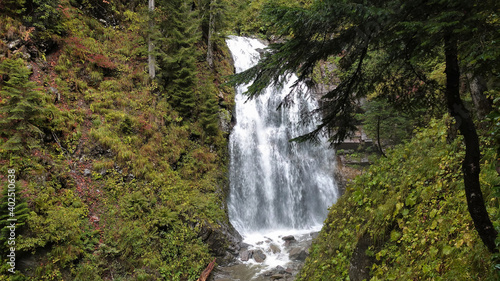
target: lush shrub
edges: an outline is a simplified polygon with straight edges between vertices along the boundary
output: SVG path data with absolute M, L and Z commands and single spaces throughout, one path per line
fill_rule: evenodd
M 313 245 L 311 252 L 301 273 L 299 280 L 348 280 L 353 254 L 360 240 L 369 241 L 369 248 L 361 254 L 373 262 L 369 269 L 372 280 L 495 280 L 495 275 L 490 254 L 477 235 L 467 209 L 462 175 L 460 167 L 464 154 L 464 149 L 460 137 L 451 143 L 447 143 L 447 120 L 432 121 L 428 128 L 419 131 L 411 141 L 392 150 L 387 151 L 387 158 L 381 159 L 372 165 L 368 171 L 354 180 L 347 188 L 346 192 L 331 209 L 323 229 Z M 499 184 L 494 165 L 495 151 L 485 147 L 482 164 L 481 183 L 490 214 L 498 214 L 498 199 L 492 195 L 493 186 Z M 497 224 L 499 218 L 493 217 Z

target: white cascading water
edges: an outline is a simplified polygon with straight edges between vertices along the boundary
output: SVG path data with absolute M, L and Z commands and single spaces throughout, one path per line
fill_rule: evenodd
M 230 192 L 228 204 L 230 221 L 242 235 L 247 243 L 253 244 L 265 239 L 280 240 L 278 236 L 312 232 L 320 229 L 330 207 L 339 195 L 333 175 L 335 166 L 334 150 L 328 149 L 328 144 L 315 145 L 311 143 L 290 143 L 290 139 L 301 135 L 314 129 L 315 124 L 302 125 L 300 116 L 302 111 L 317 108 L 317 101 L 304 95 L 296 99 L 292 106 L 276 111 L 277 106 L 290 91 L 290 87 L 297 78 L 293 74 L 286 86 L 280 89 L 270 87 L 261 95 L 251 100 L 241 94 L 246 91 L 248 85 L 237 87 L 235 115 L 237 121 L 230 136 Z M 256 39 L 232 36 L 226 42 L 232 54 L 237 74 L 258 63 L 260 56 L 259 52 L 267 47 Z M 270 265 L 279 264 L 272 261 L 282 260 L 286 262 L 286 257 L 269 257 L 267 261 Z

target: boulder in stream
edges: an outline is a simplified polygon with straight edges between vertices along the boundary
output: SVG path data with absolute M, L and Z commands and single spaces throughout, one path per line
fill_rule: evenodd
M 308 256 L 308 252 L 307 248 L 299 247 L 293 247 L 289 252 L 289 257 L 291 260 L 300 261 L 305 261 L 306 257 Z
M 255 261 L 259 263 L 262 263 L 267 257 L 263 252 L 262 250 L 254 250 L 252 256 Z
M 287 235 L 289 236 L 285 236 L 281 238 L 285 241 L 285 247 L 291 246 L 289 245 L 296 242 L 297 242 L 297 241 L 293 235 Z
M 240 256 L 241 261 L 248 261 L 252 256 L 252 251 L 246 250 L 244 250 L 239 253 L 239 258 Z
M 270 243 L 269 250 L 274 254 L 276 254 L 281 252 L 281 250 L 276 244 L 272 243 L 271 245 Z

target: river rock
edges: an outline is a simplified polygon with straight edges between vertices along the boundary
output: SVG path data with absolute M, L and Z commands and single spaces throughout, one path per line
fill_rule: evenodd
M 305 248 L 299 247 L 294 247 L 296 248 L 292 248 L 289 252 L 289 257 L 291 260 L 300 261 L 305 261 L 305 260 L 308 255 L 307 251 Z
M 244 250 L 239 253 L 239 258 L 240 256 L 241 261 L 248 261 L 252 256 L 252 251 Z
M 281 251 L 281 249 L 275 244 L 270 244 L 269 248 L 272 253 L 275 254 L 280 253 Z
M 285 277 L 281 274 L 275 274 L 270 277 L 272 280 L 277 280 L 282 279 Z
M 263 250 L 254 250 L 252 256 L 255 261 L 259 263 L 261 263 L 268 257 L 261 251 Z
M 285 268 L 279 265 L 274 268 L 261 274 L 261 276 L 268 277 L 270 277 L 277 274 L 286 275 L 291 275 L 291 273 L 287 272 Z
M 281 238 L 285 241 L 285 247 L 287 247 L 291 245 L 291 244 L 296 242 L 297 241 L 293 235 L 288 235 L 290 236 L 285 236 Z
M 241 249 L 248 249 L 251 245 L 247 243 L 241 242 L 240 241 L 239 245 Z

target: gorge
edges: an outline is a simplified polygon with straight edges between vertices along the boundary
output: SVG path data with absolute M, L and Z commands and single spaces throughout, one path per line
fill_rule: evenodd
M 324 141 L 320 144 L 288 142 L 289 140 L 307 132 L 315 126 L 315 119 L 304 125 L 299 122 L 302 113 L 312 111 L 317 105 L 317 101 L 307 95 L 307 88 L 299 86 L 297 90 L 302 91 L 294 104 L 277 110 L 278 106 L 289 93 L 297 77 L 291 76 L 283 87 L 269 87 L 264 94 L 250 100 L 245 94 L 246 86 L 237 87 L 235 115 L 237 122 L 231 133 L 229 142 L 230 160 L 230 192 L 228 202 L 229 217 L 231 222 L 244 238 L 244 242 L 248 244 L 248 250 L 240 252 L 240 258 L 251 263 L 264 265 L 263 270 L 278 266 L 285 268 L 290 261 L 289 255 L 292 248 L 283 246 L 290 244 L 291 234 L 295 243 L 299 244 L 311 239 L 310 233 L 319 231 L 327 214 L 328 207 L 333 204 L 338 196 L 338 189 L 333 175 L 335 167 L 334 153 Z M 260 53 L 267 46 L 256 39 L 232 36 L 226 41 L 233 57 L 236 72 L 240 72 L 256 64 L 260 57 Z M 264 261 L 258 258 L 248 259 L 252 255 L 263 254 Z

